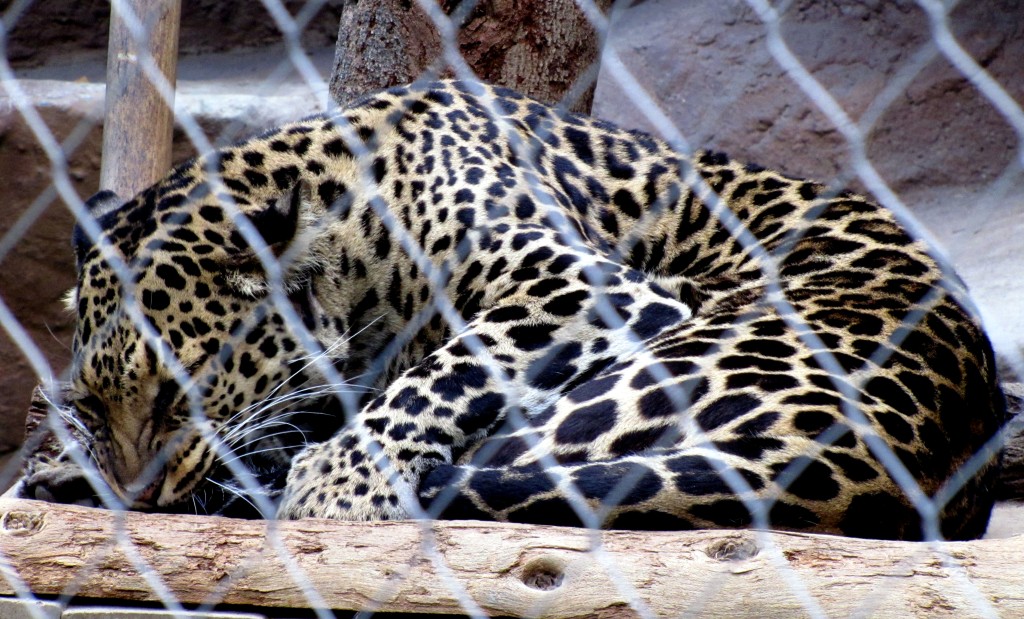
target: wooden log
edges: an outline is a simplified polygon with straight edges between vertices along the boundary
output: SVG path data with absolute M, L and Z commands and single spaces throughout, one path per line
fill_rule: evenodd
M 793 617 L 819 613 L 829 616 L 867 615 L 889 617 L 1024 616 L 1024 573 L 1019 568 L 1024 551 L 1024 534 L 1009 539 L 931 544 L 861 540 L 831 536 L 743 531 L 645 532 L 622 531 L 598 532 L 566 528 L 457 521 L 422 524 L 413 522 L 357 523 L 317 520 L 286 522 L 244 521 L 212 517 L 126 513 L 3 498 L 0 502 L 0 547 L 6 579 L 0 579 L 0 594 L 14 595 L 13 574 L 38 596 L 73 592 L 84 598 L 160 601 L 142 572 L 148 569 L 174 599 L 186 604 L 214 603 L 293 608 L 321 604 L 334 609 L 372 609 L 383 612 L 466 613 L 456 589 L 481 610 L 492 615 L 563 617 L 634 617 L 642 610 L 654 616 L 701 614 L 735 617 Z M 321 601 L 311 600 L 306 591 L 316 591 Z
M 123 0 L 112 5 L 106 81 L 106 102 L 100 187 L 128 198 L 163 177 L 170 167 L 173 123 L 173 88 L 175 84 L 180 16 L 180 0 Z M 171 87 L 170 100 L 163 96 L 144 71 L 140 60 L 144 54 L 150 54 Z M 125 21 L 120 8 L 129 9 L 143 25 L 147 36 L 139 41 Z

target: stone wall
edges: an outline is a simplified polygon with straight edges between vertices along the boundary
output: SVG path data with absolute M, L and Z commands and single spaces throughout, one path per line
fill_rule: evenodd
M 92 51 L 106 52 L 108 37 L 110 2 L 106 0 L 34 0 L 16 19 L 9 35 L 7 58 L 18 67 L 32 67 L 60 61 Z M 258 48 L 282 43 L 283 38 L 272 17 L 261 2 L 240 0 L 182 0 L 182 15 L 178 48 L 184 54 L 212 53 L 243 48 Z M 300 16 L 308 21 L 301 38 L 302 45 L 309 49 L 334 46 L 343 0 L 327 0 L 310 4 L 299 0 L 285 0 L 282 4 L 297 20 Z M 322 6 L 314 13 L 303 7 L 314 4 Z
M 646 0 L 617 18 L 612 45 L 639 81 L 691 142 L 802 176 L 828 180 L 835 176 L 847 160 L 847 143 L 833 125 L 776 62 L 768 50 L 765 26 L 744 0 L 695 1 Z M 972 185 L 987 182 L 1003 173 L 1020 146 L 1016 133 L 996 109 L 947 60 L 937 55 L 888 106 L 869 135 L 868 157 L 896 190 L 926 185 Z M 935 50 L 927 17 L 914 0 L 794 0 L 782 16 L 782 35 L 793 53 L 857 123 L 873 101 L 923 47 Z M 962 46 L 1018 102 L 1024 101 L 1024 3 L 1019 0 L 977 0 L 959 3 L 950 18 L 951 29 Z M 603 72 L 594 113 L 623 124 L 648 129 L 652 126 L 609 75 Z

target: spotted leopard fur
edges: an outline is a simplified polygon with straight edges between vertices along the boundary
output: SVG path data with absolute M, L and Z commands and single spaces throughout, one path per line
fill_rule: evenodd
M 78 228 L 75 357 L 66 404 L 99 474 L 124 503 L 145 510 L 203 506 L 218 478 L 245 465 L 260 482 L 285 484 L 279 516 L 391 520 L 408 517 L 414 504 L 442 517 L 649 529 L 768 525 L 776 528 L 886 538 L 973 538 L 984 533 L 992 503 L 993 461 L 957 474 L 997 431 L 1004 412 L 988 343 L 955 276 L 942 271 L 925 243 L 912 237 L 890 212 L 867 199 L 704 152 L 687 158 L 653 137 L 554 109 L 508 90 L 455 82 L 394 89 L 367 98 L 336 115 L 312 117 L 185 164 L 128 202 L 102 196 L 91 203 L 103 243 Z M 23 493 L 70 501 L 73 462 L 65 458 L 32 462 Z M 937 497 L 937 519 L 921 518 L 925 497 Z

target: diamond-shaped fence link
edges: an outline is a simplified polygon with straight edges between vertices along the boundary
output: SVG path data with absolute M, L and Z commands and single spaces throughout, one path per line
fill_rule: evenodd
M 313 523 L 305 527 L 274 521 L 280 489 L 262 477 L 252 458 L 273 447 L 270 438 L 283 440 L 306 429 L 297 422 L 253 415 L 260 427 L 220 433 L 209 422 L 191 373 L 142 311 L 129 266 L 87 210 L 81 172 L 72 163 L 102 120 L 89 112 L 57 138 L 45 90 L 50 84 L 10 57 L 12 33 L 34 11 L 46 8 L 30 1 L 11 2 L 0 16 L 0 123 L 20 123 L 37 152 L 9 154 L 0 132 L 0 163 L 39 156 L 49 181 L 37 195 L 19 195 L 12 171 L 0 171 L 7 202 L 18 205 L 0 230 L 0 266 L 26 247 L 28 234 L 52 215 L 52 204 L 63 202 L 86 237 L 97 245 L 122 286 L 122 298 L 140 337 L 172 375 L 184 395 L 193 425 L 212 447 L 229 476 L 211 481 L 209 494 L 198 491 L 183 510 L 191 514 L 244 514 L 258 519 L 236 522 L 209 518 L 211 528 L 245 551 L 228 568 L 202 558 L 207 548 L 182 557 L 147 539 L 146 527 L 163 517 L 169 528 L 182 527 L 182 540 L 206 526 L 198 516 L 140 515 L 129 510 L 131 501 L 161 477 L 170 450 L 165 449 L 145 467 L 127 495 L 110 488 L 94 462 L 88 439 L 90 430 L 60 402 L 69 352 L 54 354 L 52 344 L 27 327 L 25 318 L 0 293 L 0 319 L 9 343 L 18 351 L 2 358 L 29 367 L 49 404 L 45 425 L 32 434 L 0 473 L 5 488 L 18 480 L 23 458 L 39 448 L 47 431 L 80 468 L 105 516 L 79 516 L 79 519 L 34 521 L 30 511 L 3 513 L 2 533 L 8 541 L 58 523 L 82 544 L 94 544 L 59 591 L 37 591 L 38 574 L 22 573 L 0 543 L 0 575 L 13 595 L 0 599 L 0 617 L 135 613 L 128 606 L 98 610 L 90 587 L 113 567 L 136 576 L 130 588 L 110 584 L 104 604 L 134 602 L 156 612 L 188 617 L 189 613 L 229 612 L 327 617 L 344 600 L 358 617 L 393 610 L 460 613 L 476 617 L 512 608 L 525 616 L 568 616 L 563 596 L 588 595 L 571 591 L 585 565 L 617 601 L 616 614 L 661 617 L 671 607 L 677 615 L 714 615 L 745 607 L 742 599 L 722 605 L 751 553 L 743 544 L 754 544 L 759 558 L 769 566 L 792 615 L 828 616 L 821 588 L 827 576 L 810 576 L 769 531 L 774 500 L 757 499 L 750 482 L 710 440 L 701 445 L 714 472 L 741 499 L 755 533 L 720 549 L 720 556 L 739 557 L 732 571 L 709 570 L 702 581 L 644 581 L 634 563 L 678 565 L 683 550 L 676 538 L 641 533 L 606 538 L 599 530 L 609 512 L 641 483 L 642 470 L 628 468 L 595 508 L 552 452 L 532 433 L 521 434 L 582 525 L 566 543 L 584 556 L 575 568 L 544 560 L 528 564 L 521 578 L 536 591 L 544 591 L 517 606 L 465 575 L 473 564 L 451 537 L 460 530 L 443 527 L 434 519 L 454 499 L 454 491 L 442 490 L 430 505 L 422 505 L 358 415 L 363 397 L 374 388 L 355 377 L 341 375 L 312 333 L 286 284 L 294 256 L 270 248 L 255 225 L 242 215 L 221 178 L 217 158 L 206 159 L 210 188 L 257 259 L 266 279 L 268 305 L 251 316 L 238 316 L 241 335 L 252 331 L 268 310 L 280 315 L 294 330 L 305 352 L 304 364 L 326 378 L 332 389 L 298 390 L 280 396 L 273 406 L 287 406 L 289 400 L 328 394 L 378 468 L 389 474 L 400 507 L 413 523 L 396 527 L 380 524 L 374 534 L 395 556 L 382 556 L 370 582 L 359 583 L 364 599 L 339 598 L 339 587 L 306 557 L 317 536 L 332 527 Z M 971 186 L 971 206 L 954 215 L 965 222 L 961 227 L 982 230 L 981 222 L 1006 214 L 1001 205 L 1016 202 L 1007 223 L 1024 233 L 1024 201 L 1015 195 L 1024 169 L 1024 112 L 1019 101 L 1021 84 L 1003 83 L 986 69 L 992 57 L 975 58 L 957 36 L 952 18 L 957 4 L 938 0 L 899 3 L 900 10 L 927 24 L 928 34 L 912 45 L 882 80 L 872 83 L 869 97 L 860 92 L 856 112 L 831 90 L 798 49 L 808 49 L 785 28 L 793 12 L 813 10 L 813 3 L 754 1 L 724 5 L 739 16 L 728 24 L 756 21 L 764 43 L 760 53 L 825 123 L 819 133 L 840 136 L 846 152 L 831 181 L 833 196 L 849 184 L 861 187 L 894 213 L 915 238 L 940 246 L 873 162 L 873 141 L 888 112 L 901 99 L 917 96 L 913 84 L 931 65 L 946 63 L 958 73 L 958 89 L 973 87 L 998 114 L 1017 141 L 1004 169 L 977 183 L 949 171 L 950 186 Z M 885 614 L 889 602 L 906 594 L 899 580 L 919 572 L 941 571 L 947 592 L 965 604 L 958 610 L 971 615 L 999 616 L 999 602 L 980 583 L 964 553 L 942 543 L 940 512 L 996 456 L 1012 432 L 1008 426 L 962 466 L 936 493 L 922 491 L 906 464 L 855 404 L 864 379 L 848 373 L 815 331 L 803 323 L 780 286 L 778 257 L 766 249 L 692 168 L 681 178 L 770 277 L 764 296 L 814 353 L 814 361 L 831 376 L 843 397 L 845 419 L 898 484 L 921 518 L 924 542 L 873 577 L 846 609 L 847 615 Z M 283 120 L 271 108 L 296 108 L 297 116 L 328 110 L 325 48 L 308 49 L 302 38 L 328 1 L 307 2 L 297 9 L 278 0 L 262 0 L 262 8 L 284 43 L 254 56 L 236 55 L 232 64 L 212 70 L 231 82 L 233 68 L 247 77 L 226 89 L 205 93 L 168 82 L 145 52 L 137 60 L 151 83 L 174 108 L 176 128 L 197 154 L 239 139 L 265 118 L 269 126 Z M 707 135 L 690 135 L 674 120 L 688 93 L 659 101 L 658 81 L 628 57 L 645 42 L 620 43 L 617 30 L 624 15 L 656 5 L 671 8 L 671 2 L 648 0 L 632 8 L 621 1 L 606 15 L 590 0 L 576 0 L 604 44 L 600 62 L 599 112 L 603 93 L 682 154 L 693 153 Z M 372 148 L 342 114 L 330 116 L 359 165 L 355 180 L 393 240 L 410 257 L 427 282 L 433 302 L 396 334 L 371 372 L 382 370 L 438 314 L 451 333 L 466 332 L 468 322 L 446 294 L 446 265 L 437 265 L 404 223 L 386 208 L 377 188 Z M 1020 331 L 998 304 L 1020 300 L 1023 288 L 974 297 L 997 346 L 1004 378 L 1009 383 L 1024 375 Z M 514 432 L 530 426 L 521 390 L 489 346 L 470 332 L 463 342 L 498 386 L 509 410 L 504 431 Z M 878 347 L 867 362 L 880 368 L 945 293 L 961 294 L 953 258 L 939 254 L 945 280 L 926 294 L 885 347 Z M 473 68 L 461 57 L 451 16 L 470 14 L 474 7 L 447 12 L 434 0 L 416 0 L 442 38 L 442 60 L 459 80 L 474 81 Z M 817 437 L 818 451 L 794 458 L 776 479 L 781 488 L 794 481 L 846 428 L 827 431 Z M 614 329 L 627 325 L 615 305 L 601 292 L 608 284 L 599 272 L 589 282 L 597 298 L 596 317 Z M 689 415 L 679 414 L 676 426 L 652 446 L 665 447 L 682 433 L 700 443 L 705 430 Z M 252 575 L 273 564 L 275 581 L 261 586 L 288 592 L 285 603 L 267 603 L 256 591 Z M 431 607 L 437 596 L 423 594 L 422 606 L 394 606 L 427 576 L 446 603 Z M 209 101 L 217 100 L 235 110 L 216 137 L 205 125 Z M 194 561 L 199 584 L 189 599 L 180 599 L 184 581 L 167 564 Z M 638 345 L 631 354 L 642 360 L 655 381 L 667 380 L 672 374 L 652 351 Z M 130 5 L 112 1 L 135 39 L 148 36 L 144 21 Z M 512 122 L 493 98 L 480 101 L 505 137 L 516 133 Z M 1024 34 L 1024 10 L 1017 2 L 992 3 Z M 685 411 L 694 394 L 679 385 L 664 390 L 675 411 Z M 517 162 L 530 167 L 537 146 L 510 139 Z M 654 216 L 641 217 L 632 236 L 614 250 L 625 257 Z M 538 175 L 526 175 L 527 190 L 539 204 L 550 200 Z M 482 547 L 509 542 L 499 528 L 474 538 Z M 567 244 L 584 244 L 580 231 L 566 220 L 559 232 Z M 829 2 L 829 11 L 862 10 L 873 3 Z M 554 530 L 508 528 L 539 541 Z M 485 463 L 500 443 L 484 445 L 476 456 Z M 367 578 L 357 567 L 330 573 L 344 580 L 349 575 Z M 248 72 L 247 61 L 263 63 L 259 79 Z M 480 574 L 512 568 L 478 563 Z M 593 77 L 581 78 L 573 92 L 585 91 Z M 250 448 L 259 431 L 259 449 Z

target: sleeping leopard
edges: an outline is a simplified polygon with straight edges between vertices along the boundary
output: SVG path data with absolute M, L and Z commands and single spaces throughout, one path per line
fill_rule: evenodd
M 506 89 L 458 81 L 417 84 L 376 93 L 337 113 L 314 116 L 185 163 L 129 201 L 106 192 L 94 197 L 73 236 L 79 278 L 68 303 L 77 316 L 70 381 L 57 401 L 74 447 L 57 457 L 32 457 L 20 489 L 23 496 L 67 502 L 87 501 L 142 510 L 224 513 L 256 507 L 256 516 L 374 520 L 431 517 L 633 529 L 757 527 L 892 539 L 970 539 L 985 533 L 998 461 L 989 443 L 1005 416 L 991 348 L 959 280 L 889 211 L 864 197 L 701 151 L 689 155 L 650 135 L 551 107 Z

